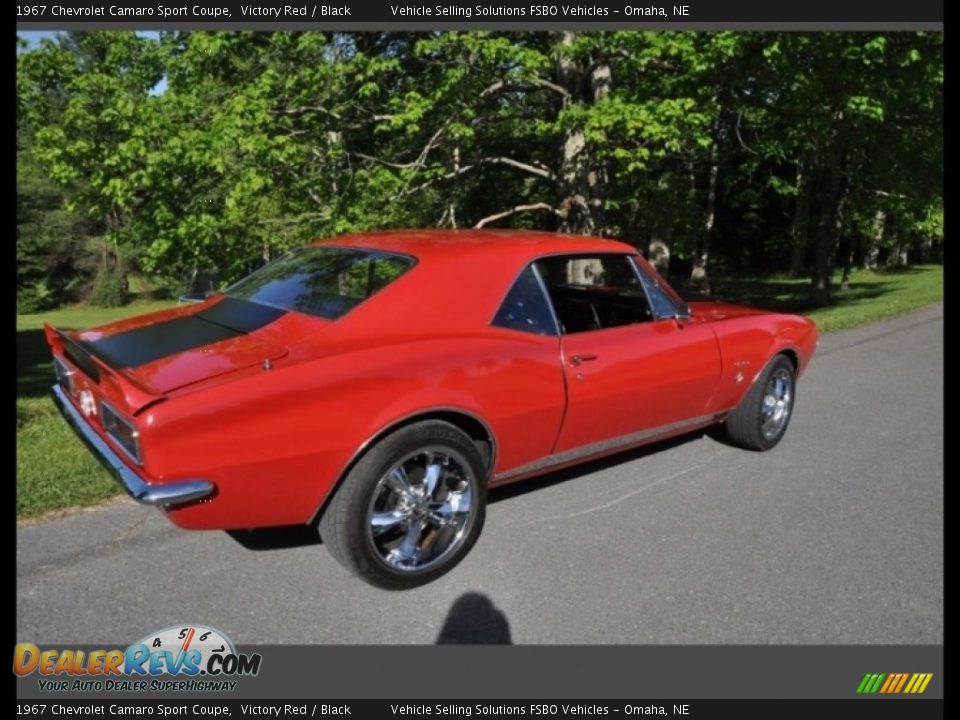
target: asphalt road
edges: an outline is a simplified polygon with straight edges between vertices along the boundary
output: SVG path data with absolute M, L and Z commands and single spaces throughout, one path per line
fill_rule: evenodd
M 131 642 L 153 630 L 186 622 L 214 626 L 239 643 L 432 643 L 442 641 L 549 643 L 937 643 L 943 642 L 943 343 L 942 305 L 893 320 L 824 337 L 811 367 L 799 384 L 795 414 L 785 439 L 772 453 L 739 451 L 701 434 L 492 493 L 485 529 L 473 551 L 457 569 L 432 585 L 399 594 L 376 590 L 349 576 L 309 534 L 289 532 L 254 535 L 243 545 L 224 532 L 181 532 L 155 511 L 124 500 L 99 508 L 17 527 L 17 640 L 46 643 Z

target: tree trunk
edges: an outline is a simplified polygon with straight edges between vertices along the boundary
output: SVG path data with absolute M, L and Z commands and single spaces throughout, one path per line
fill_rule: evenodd
M 690 286 L 692 290 L 704 295 L 710 295 L 710 287 L 707 268 L 709 259 L 710 245 L 715 224 L 716 194 L 719 165 L 719 144 L 717 138 L 719 128 L 717 123 L 714 128 L 714 141 L 711 147 L 705 224 L 703 233 L 695 244 L 693 255 L 693 262 L 690 279 Z
M 459 175 L 461 166 L 460 155 L 460 144 L 454 146 L 452 156 L 454 179 L 446 210 L 439 224 L 442 226 L 447 225 L 453 229 L 457 229 L 456 206 L 459 182 Z
M 804 172 L 804 162 L 799 160 L 796 167 L 796 191 L 793 220 L 790 234 L 792 250 L 791 260 L 789 272 L 792 277 L 799 277 L 803 275 L 806 268 L 806 262 L 808 246 L 808 227 L 810 204 L 809 184 L 806 180 Z
M 869 247 L 864 257 L 863 267 L 866 269 L 876 269 L 878 265 L 880 248 L 884 235 L 886 215 L 882 209 L 877 209 L 874 220 L 874 233 Z
M 832 300 L 832 278 L 843 219 L 842 212 L 846 194 L 843 184 L 838 163 L 834 160 L 828 170 L 825 185 L 824 200 L 818 224 L 814 256 L 815 262 L 811 278 L 810 299 L 813 305 L 818 307 L 830 304 Z
M 657 214 L 648 245 L 646 258 L 661 275 L 666 276 L 668 272 L 671 257 L 670 246 L 672 239 L 673 221 L 672 214 L 669 209 L 665 209 L 663 213 Z M 673 208 L 673 203 L 667 203 L 667 208 Z
M 843 253 L 843 264 L 841 284 L 841 289 L 845 290 L 849 289 L 850 276 L 854 262 L 858 241 L 851 239 L 848 244 Z
M 886 267 L 908 266 L 908 243 L 898 240 L 891 248 L 886 261 Z
M 646 258 L 663 277 L 668 274 L 671 255 L 670 249 L 674 220 L 674 210 L 677 204 L 670 197 L 668 192 L 669 186 L 664 176 L 657 181 L 657 189 L 667 194 L 667 198 L 663 203 L 663 211 L 656 214 L 653 220 L 653 226 L 648 245 Z
M 605 174 L 588 146 L 583 128 L 572 127 L 566 132 L 561 149 L 561 159 L 559 176 L 563 185 L 563 198 L 559 206 L 561 220 L 559 229 L 563 232 L 588 235 L 602 235 L 606 233 L 603 209 L 606 180 Z M 599 62 L 588 68 L 565 54 L 557 59 L 555 71 L 557 82 L 569 92 L 569 98 L 566 102 L 595 103 L 608 95 L 612 81 L 611 69 L 609 63 Z M 577 33 L 563 30 L 559 44 L 566 46 L 572 46 L 577 38 Z
M 650 242 L 648 246 L 647 258 L 650 263 L 660 274 L 665 276 L 669 272 L 670 252 L 668 243 L 658 237 L 654 237 Z

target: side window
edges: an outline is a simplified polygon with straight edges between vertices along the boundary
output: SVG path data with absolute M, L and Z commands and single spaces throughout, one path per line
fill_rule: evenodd
M 555 336 L 557 333 L 553 315 L 532 265 L 530 265 L 520 275 L 506 296 L 492 323 L 496 326 L 535 334 Z
M 678 310 L 677 306 L 668 294 L 663 290 L 658 282 L 643 269 L 639 264 L 635 264 L 642 283 L 652 306 L 653 310 L 657 317 L 661 318 L 674 316 Z
M 622 255 L 598 255 L 594 256 L 566 256 L 546 258 L 537 261 L 536 265 L 546 285 L 563 333 L 576 333 L 646 322 L 653 319 L 644 291 L 628 256 Z

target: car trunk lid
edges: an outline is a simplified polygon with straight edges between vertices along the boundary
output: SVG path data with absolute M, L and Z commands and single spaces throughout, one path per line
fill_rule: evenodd
M 67 359 L 74 363 L 93 383 L 100 384 L 102 374 L 126 381 L 130 409 L 134 411 L 151 401 L 183 387 L 279 359 L 290 351 L 279 339 L 285 333 L 278 327 L 288 313 L 283 310 L 228 297 L 220 297 L 192 312 L 183 313 L 138 325 L 121 324 L 68 334 L 50 328 L 49 335 Z
M 254 366 L 272 363 L 288 353 L 287 347 L 253 335 L 241 335 L 164 357 L 127 371 L 128 375 L 159 393 L 166 394 L 187 386 Z

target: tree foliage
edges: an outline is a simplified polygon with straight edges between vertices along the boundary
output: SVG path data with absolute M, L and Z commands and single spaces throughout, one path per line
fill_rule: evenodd
M 70 235 L 56 220 L 93 224 L 100 238 L 100 273 L 132 267 L 154 276 L 177 277 L 213 267 L 230 280 L 309 238 L 387 227 L 531 227 L 618 237 L 645 249 L 658 243 L 697 289 L 708 291 L 707 267 L 809 271 L 814 302 L 829 303 L 834 263 L 864 262 L 890 247 L 927 249 L 942 241 L 942 42 L 940 34 L 907 33 L 479 32 L 406 33 L 165 32 L 156 37 L 107 32 L 67 34 L 18 55 L 18 248 L 23 288 L 49 287 L 57 272 L 46 235 Z M 31 224 L 49 218 L 42 233 Z

